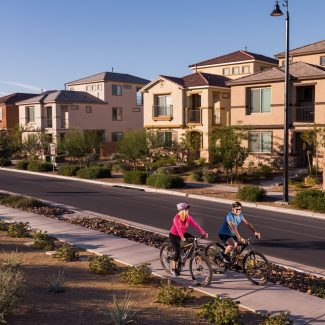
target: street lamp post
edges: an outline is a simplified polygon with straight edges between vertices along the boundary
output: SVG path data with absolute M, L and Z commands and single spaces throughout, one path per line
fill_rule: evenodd
M 288 0 L 276 0 L 274 9 L 271 14 L 271 16 L 282 16 L 283 12 L 281 11 L 279 3 L 282 3 L 286 10 L 286 35 L 285 58 L 285 89 L 284 93 L 285 100 L 284 98 L 285 103 L 284 110 L 284 137 L 283 158 L 284 165 L 283 186 L 283 201 L 287 203 L 289 199 L 288 190 L 288 157 L 289 123 L 289 100 L 290 96 L 289 94 L 290 90 L 289 85 L 289 17 L 288 4 Z

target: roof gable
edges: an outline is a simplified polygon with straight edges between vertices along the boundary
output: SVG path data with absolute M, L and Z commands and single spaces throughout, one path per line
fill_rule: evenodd
M 325 52 L 325 40 L 323 40 L 317 42 L 300 47 L 290 50 L 289 53 L 291 55 L 298 55 L 310 54 L 314 53 Z M 276 53 L 275 57 L 280 58 L 284 58 L 285 56 L 285 52 L 282 52 L 277 54 Z
M 39 94 L 25 93 L 14 93 L 1 97 L 0 99 L 0 103 L 3 103 L 7 105 L 13 105 L 17 102 L 34 97 L 38 95 Z

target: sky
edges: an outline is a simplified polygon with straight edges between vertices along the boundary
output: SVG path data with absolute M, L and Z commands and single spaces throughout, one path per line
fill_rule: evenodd
M 271 17 L 270 14 L 274 7 L 275 0 L 77 0 L 0 0 L 1 21 L 0 38 L 0 96 L 16 92 L 25 92 L 38 93 L 42 90 L 64 89 L 64 83 L 106 71 L 125 73 L 152 80 L 161 75 L 180 77 L 190 74 L 189 65 L 195 63 L 239 50 L 246 50 L 271 57 L 285 50 L 285 17 Z M 290 20 L 290 45 L 291 49 L 325 39 L 325 0 L 288 0 Z M 283 13 L 286 9 L 282 6 L 284 1 L 280 0 Z

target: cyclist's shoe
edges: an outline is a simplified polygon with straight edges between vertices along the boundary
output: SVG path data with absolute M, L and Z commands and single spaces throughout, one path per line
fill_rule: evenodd
M 223 262 L 229 264 L 231 263 L 231 259 L 229 255 L 224 253 L 221 254 L 222 260 Z
M 174 276 L 179 276 L 179 271 L 176 269 L 171 269 L 171 274 Z
M 234 265 L 233 266 L 233 270 L 238 271 L 243 271 L 242 267 L 240 265 L 236 264 Z

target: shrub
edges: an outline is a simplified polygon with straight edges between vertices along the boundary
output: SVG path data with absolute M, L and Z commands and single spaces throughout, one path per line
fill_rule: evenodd
M 28 237 L 29 235 L 29 231 L 30 227 L 28 222 L 24 223 L 24 222 L 16 222 L 8 226 L 8 236 L 16 238 Z
M 231 298 L 225 298 L 215 297 L 213 302 L 208 303 L 201 306 L 198 312 L 198 316 L 208 320 L 210 322 L 221 325 L 232 324 L 239 324 L 240 318 L 240 313 L 238 307 L 238 302 L 234 302 Z
M 46 231 L 45 232 L 39 231 L 34 231 L 32 236 L 34 241 L 34 247 L 45 251 L 50 251 L 54 249 L 54 240 L 55 240 L 52 236 L 48 235 Z
M 260 175 L 263 177 L 267 178 L 271 176 L 273 168 L 267 165 L 261 165 L 259 169 Z
M 104 310 L 103 311 L 105 318 L 108 318 L 108 322 L 104 321 L 104 324 L 106 324 L 123 325 L 128 324 L 133 322 L 133 318 L 136 312 L 131 310 L 130 303 L 130 294 L 126 293 L 123 301 L 122 304 L 119 304 L 116 299 L 116 295 L 113 295 L 113 308 Z
M 238 189 L 237 196 L 237 197 L 242 200 L 252 202 L 261 201 L 265 196 L 266 192 L 264 189 L 257 186 L 250 185 L 246 185 Z
M 293 324 L 291 320 L 290 319 L 290 313 L 280 312 L 282 313 L 272 316 L 268 316 L 265 321 L 265 325 L 286 325 Z
M 111 169 L 108 167 L 96 166 L 92 166 L 94 167 L 88 167 L 82 168 L 77 171 L 77 176 L 81 178 L 88 179 L 106 178 L 111 177 Z
M 200 168 L 199 170 L 196 170 L 192 172 L 192 179 L 195 181 L 202 181 L 203 172 Z
M 208 171 L 208 170 L 204 172 L 203 177 L 204 181 L 207 183 L 216 183 L 220 177 L 219 173 L 212 171 Z
M 36 199 L 26 197 L 18 195 L 12 195 L 4 194 L 0 196 L 0 203 L 6 206 L 9 206 L 13 208 L 22 209 L 32 208 L 41 207 L 45 205 L 40 201 Z
M 304 181 L 305 185 L 312 186 L 314 186 L 317 182 L 317 178 L 314 176 L 310 175 L 306 177 L 305 176 Z
M 299 208 L 312 210 L 313 211 L 321 212 L 325 212 L 325 193 L 320 190 L 316 189 L 308 189 L 300 192 L 295 196 L 292 202 L 292 205 Z
M 27 170 L 27 169 L 29 162 L 28 160 L 21 160 L 17 162 L 15 166 L 17 168 L 15 169 L 23 170 Z
M 129 171 L 124 174 L 124 181 L 125 183 L 136 184 L 146 184 L 147 174 L 145 171 L 133 170 L 131 171 Z
M 16 271 L 17 271 L 23 263 L 23 254 L 18 252 L 17 248 L 16 250 L 12 251 L 8 253 L 5 253 L 3 261 L 1 265 L 1 271 L 11 269 L 9 270 Z
M 27 169 L 28 171 L 41 172 L 47 172 L 53 170 L 53 166 L 51 163 L 45 162 L 44 163 L 40 161 L 34 160 L 28 163 Z
M 168 305 L 183 305 L 188 302 L 192 300 L 192 295 L 193 289 L 191 289 L 184 287 L 177 287 L 173 286 L 169 281 L 167 284 L 163 284 L 159 287 L 159 291 L 157 295 L 157 299 L 156 302 Z
M 110 257 L 106 255 L 98 256 L 94 255 L 89 258 L 89 267 L 91 272 L 102 275 L 111 274 L 118 269 L 117 268 L 117 267 L 113 259 L 113 258 Z
M 184 181 L 182 177 L 174 175 L 160 174 L 155 175 L 151 174 L 147 179 L 147 185 L 153 186 L 159 188 L 163 188 L 167 189 L 172 188 L 180 188 L 184 187 Z
M 68 261 L 74 261 L 79 259 L 79 253 L 76 248 L 73 247 L 66 244 L 65 243 L 62 247 L 57 249 L 57 250 L 54 255 L 52 256 L 61 260 Z
M 58 175 L 69 176 L 76 176 L 78 171 L 80 168 L 79 166 L 75 165 L 65 165 L 67 166 L 62 166 L 58 168 L 58 172 L 57 170 Z
M 65 272 L 64 270 L 60 270 L 56 273 L 54 273 L 52 277 L 46 280 L 46 285 L 47 283 L 48 287 L 45 291 L 46 292 L 58 293 L 62 293 L 66 291 L 65 290 L 64 283 L 66 282 L 65 277 Z
M 0 166 L 4 166 L 3 167 L 7 166 L 11 166 L 12 164 L 11 160 L 6 159 L 2 158 L 0 158 Z
M 325 280 L 320 280 L 314 284 L 311 289 L 312 294 L 316 295 L 316 296 L 321 298 L 325 298 Z
M 17 303 L 18 299 L 21 295 L 24 288 L 24 276 L 22 272 L 18 271 L 9 268 L 7 269 L 1 270 L 0 275 L 0 323 L 5 323 L 5 317 L 14 307 Z
M 0 231 L 6 231 L 8 230 L 9 224 L 2 220 L 0 220 Z
M 127 267 L 125 271 L 122 274 L 122 278 L 128 282 L 128 284 L 132 285 L 143 284 L 148 282 L 151 278 L 151 271 L 150 267 L 146 264 L 145 263 L 137 266 L 131 266 Z

